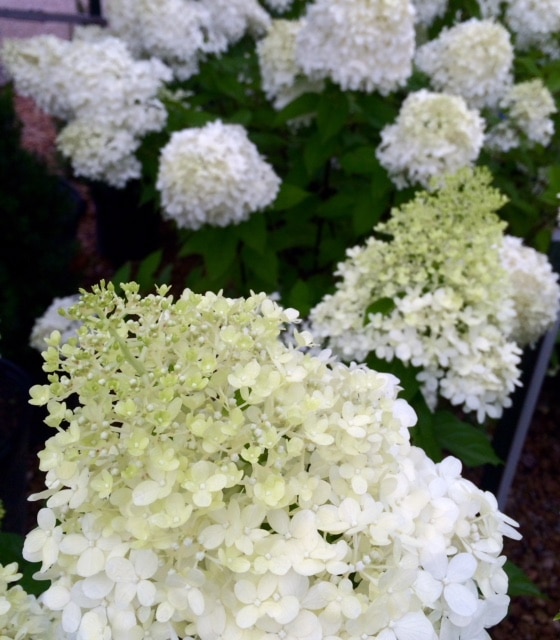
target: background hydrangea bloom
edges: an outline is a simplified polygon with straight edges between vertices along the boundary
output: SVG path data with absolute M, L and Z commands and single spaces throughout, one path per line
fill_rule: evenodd
M 418 183 L 427 188 L 432 178 L 455 172 L 461 168 L 471 165 L 478 157 L 484 138 L 484 122 L 477 110 L 469 109 L 462 97 L 430 92 L 423 89 L 409 94 L 402 104 L 399 114 L 394 124 L 385 126 L 381 133 L 381 143 L 377 150 L 377 156 L 380 162 L 388 171 L 392 180 L 399 188 Z
M 423 451 L 410 445 L 408 429 L 417 419 L 411 407 L 400 398 L 397 378 L 362 367 L 330 362 L 285 345 L 279 338 L 283 326 L 295 321 L 298 313 L 280 308 L 262 293 L 242 300 L 186 291 L 174 301 L 165 287 L 142 299 L 135 284 L 127 284 L 119 297 L 111 286 L 94 287 L 69 313 L 84 326 L 65 346 L 54 333 L 44 356 L 50 384 L 32 387 L 33 403 L 48 406 L 50 424 L 57 430 L 40 454 L 41 467 L 46 473 L 46 503 L 24 545 L 25 558 L 42 562 L 42 575 L 53 581 L 42 597 L 61 633 L 82 637 L 170 639 L 180 637 L 249 639 L 265 635 L 299 638 L 356 637 L 366 633 L 398 638 L 415 628 L 415 638 L 458 637 L 465 624 L 485 626 L 485 603 L 499 601 L 497 620 L 505 614 L 507 582 L 501 554 L 504 535 L 518 537 L 512 521 L 498 511 L 495 498 L 461 477 L 461 464 L 451 457 L 435 465 Z M 459 605 L 454 595 L 469 591 L 469 607 Z M 299 344 L 308 346 L 311 335 L 299 334 Z M 449 557 L 449 567 L 441 569 L 440 553 Z M 70 408 L 69 398 L 80 397 Z
M 46 340 L 54 330 L 59 331 L 62 341 L 65 342 L 71 337 L 76 334 L 80 324 L 61 315 L 60 311 L 70 309 L 79 299 L 79 295 L 74 295 L 61 298 L 55 298 L 42 316 L 36 319 L 31 333 L 30 340 L 30 345 L 39 351 L 43 351 L 46 347 Z
M 4 42 L 2 58 L 14 80 L 17 90 L 32 97 L 50 114 L 71 122 L 60 133 L 57 142 L 62 153 L 70 158 L 77 175 L 105 181 L 114 186 L 121 187 L 129 180 L 140 176 L 142 167 L 134 155 L 142 137 L 149 132 L 161 130 L 167 121 L 167 113 L 157 94 L 165 82 L 171 79 L 171 71 L 157 59 L 135 61 L 122 40 L 86 29 L 78 32 L 77 38 L 70 42 L 47 36 Z
M 558 275 L 552 269 L 551 265 L 546 256 L 530 247 L 523 245 L 522 239 L 506 235 L 500 250 L 502 264 L 508 273 L 512 283 L 512 292 L 516 313 L 511 337 L 521 346 L 532 345 L 554 324 L 560 309 L 560 288 L 558 284 Z
M 502 25 L 491 20 L 472 19 L 443 30 L 436 38 L 418 49 L 415 56 L 415 63 L 419 69 L 429 76 L 432 87 L 438 91 L 462 96 L 471 107 L 479 108 L 496 105 L 512 80 L 511 71 L 514 55 L 509 33 Z
M 303 93 L 314 91 L 320 91 L 324 85 L 323 81 L 312 81 L 305 77 L 304 73 L 296 58 L 296 43 L 297 37 L 303 25 L 303 20 L 273 20 L 265 37 L 259 40 L 257 44 L 257 51 L 263 89 L 269 99 L 274 101 L 275 108 L 280 109 Z
M 388 94 L 404 84 L 412 73 L 412 60 L 415 45 L 414 22 L 414 11 L 410 0 L 380 0 L 374 3 L 364 0 L 316 0 L 308 6 L 305 16 L 306 21 L 298 36 L 297 45 L 297 57 L 299 64 L 310 78 L 329 78 L 343 89 L 357 90 L 369 92 L 378 91 L 383 94 Z
M 506 4 L 505 18 L 507 25 L 516 35 L 516 45 L 520 48 L 525 48 L 534 45 L 547 49 L 555 35 L 560 34 L 560 7 L 555 0 L 507 0 Z M 551 50 L 554 54 L 558 54 L 558 46 Z
M 175 220 L 180 228 L 197 229 L 204 225 L 225 226 L 246 220 L 250 214 L 267 206 L 275 199 L 280 181 L 270 165 L 263 159 L 248 138 L 245 129 L 239 125 L 229 125 L 216 121 L 199 128 L 187 129 L 173 134 L 168 144 L 162 149 L 156 187 L 160 191 L 164 217 Z
M 508 274 L 501 265 L 497 247 L 501 246 L 503 226 L 495 212 L 505 201 L 499 194 L 488 186 L 490 175 L 485 172 L 464 171 L 446 180 L 445 186 L 432 194 L 421 193 L 413 201 L 393 212 L 388 223 L 376 225 L 374 230 L 390 236 L 390 242 L 369 238 L 364 245 L 349 250 L 347 260 L 339 265 L 337 274 L 341 279 L 334 294 L 326 297 L 310 313 L 314 334 L 326 340 L 326 344 L 345 359 L 363 361 L 370 351 L 383 360 L 398 359 L 421 369 L 418 378 L 422 382 L 424 395 L 430 406 L 435 406 L 439 394 L 467 411 L 475 411 L 480 422 L 487 415 L 498 418 L 518 380 L 520 350 L 510 338 L 515 313 Z M 379 300 L 387 302 L 385 311 L 368 310 Z M 464 243 L 468 237 L 468 252 Z

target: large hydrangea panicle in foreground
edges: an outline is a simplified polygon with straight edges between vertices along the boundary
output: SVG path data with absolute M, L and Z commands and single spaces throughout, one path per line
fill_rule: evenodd
M 514 55 L 509 33 L 502 25 L 491 20 L 482 20 L 472 19 L 442 31 L 436 39 L 429 42 L 418 49 L 415 56 L 415 63 L 419 69 L 429 76 L 432 87 L 437 91 L 462 96 L 470 107 L 481 108 L 496 105 L 512 81 L 512 67 Z
M 298 35 L 296 53 L 299 64 L 310 78 L 330 79 L 344 90 L 377 91 L 385 95 L 404 85 L 412 73 L 412 61 L 415 46 L 414 9 L 410 0 L 380 0 L 373 2 L 366 0 L 316 0 L 308 6 L 305 16 L 305 24 Z
M 551 264 L 545 255 L 528 246 L 524 246 L 521 238 L 506 235 L 500 250 L 501 263 L 508 273 L 512 283 L 512 292 L 516 313 L 511 337 L 521 346 L 533 345 L 554 325 L 560 310 L 560 288 L 558 283 L 559 277 L 553 270 Z
M 44 355 L 49 383 L 31 388 L 32 403 L 48 407 L 47 423 L 57 430 L 40 454 L 40 466 L 46 473 L 45 507 L 38 512 L 38 527 L 26 536 L 24 557 L 41 563 L 40 575 L 52 581 L 42 599 L 57 621 L 62 637 L 125 640 L 308 638 L 408 638 L 410 629 L 419 640 L 477 637 L 506 614 L 508 602 L 502 536 L 519 537 L 511 520 L 498 511 L 495 498 L 462 478 L 460 462 L 450 457 L 436 465 L 421 450 L 410 445 L 408 429 L 417 421 L 412 408 L 398 396 L 401 387 L 393 376 L 315 356 L 281 342 L 281 331 L 296 321 L 297 312 L 281 308 L 261 293 L 242 300 L 186 291 L 175 301 L 164 287 L 143 298 L 134 284 L 123 285 L 123 296 L 103 284 L 84 296 L 68 314 L 84 325 L 66 345 L 55 332 Z M 309 346 L 310 334 L 295 332 L 298 345 Z
M 440 396 L 476 415 L 479 421 L 500 416 L 503 408 L 511 404 L 509 396 L 519 382 L 520 349 L 510 337 L 515 323 L 515 310 L 510 278 L 501 263 L 499 253 L 504 225 L 495 213 L 506 200 L 489 185 L 491 177 L 488 171 L 466 169 L 449 178 L 436 191 L 420 193 L 409 203 L 394 211 L 387 223 L 377 225 L 373 230 L 391 238 L 386 242 L 371 236 L 365 244 L 348 250 L 346 261 L 340 264 L 336 273 L 340 278 L 335 293 L 327 296 L 311 311 L 312 332 L 345 360 L 364 361 L 369 353 L 389 362 L 394 358 L 419 369 L 418 377 L 426 400 L 434 409 Z
M 376 153 L 381 164 L 387 169 L 394 184 L 399 188 L 417 184 L 428 187 L 432 178 L 455 172 L 464 167 L 471 166 L 477 159 L 483 144 L 485 123 L 477 110 L 469 109 L 463 97 L 431 92 L 423 89 L 409 94 L 403 103 L 395 123 L 384 127 L 381 132 L 381 142 Z
M 188 129 L 173 133 L 169 142 L 161 150 L 159 169 L 156 186 L 161 195 L 162 215 L 166 218 L 174 220 L 180 228 L 197 229 L 206 224 L 222 227 L 244 221 L 255 211 L 261 210 L 273 202 L 279 189 L 280 180 L 272 168 L 259 153 L 255 145 L 250 141 L 244 128 L 240 125 L 224 124 L 220 121 L 214 121 L 202 127 Z

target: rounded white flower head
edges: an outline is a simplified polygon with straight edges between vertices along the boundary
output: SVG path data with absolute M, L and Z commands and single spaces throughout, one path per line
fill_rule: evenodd
M 375 230 L 390 237 L 388 243 L 370 237 L 365 245 L 349 249 L 347 260 L 338 266 L 337 274 L 341 279 L 334 294 L 327 296 L 311 311 L 312 333 L 346 361 L 363 361 L 369 353 L 389 362 L 394 358 L 419 369 L 418 375 L 426 401 L 435 409 L 439 395 L 475 414 L 481 423 L 486 416 L 499 417 L 519 379 L 520 350 L 510 338 L 515 314 L 508 275 L 500 263 L 497 247 L 501 245 L 503 225 L 495 212 L 504 202 L 504 197 L 489 187 L 490 173 L 465 169 L 432 193 L 419 193 L 413 201 L 393 212 L 388 223 L 376 225 Z
M 377 150 L 377 156 L 380 162 L 388 171 L 393 181 L 399 188 L 418 183 L 427 188 L 432 178 L 455 172 L 463 167 L 472 165 L 478 156 L 484 139 L 484 122 L 477 110 L 469 109 L 462 97 L 430 92 L 424 89 L 409 94 L 403 103 L 395 124 L 386 126 L 381 132 L 381 143 Z
M 560 4 L 555 0 L 507 0 L 506 4 L 505 19 L 508 26 L 516 35 L 516 46 L 522 49 L 536 45 L 546 50 L 550 45 L 549 41 L 560 33 Z M 558 45 L 552 49 L 553 53 L 558 53 Z
M 175 220 L 180 228 L 197 229 L 206 224 L 214 226 L 225 226 L 246 220 L 250 214 L 271 204 L 277 195 L 280 181 L 270 165 L 264 160 L 253 143 L 248 138 L 245 129 L 239 125 L 224 124 L 220 121 L 214 121 L 200 128 L 187 129 L 173 134 L 169 142 L 161 151 L 159 172 L 156 187 L 160 191 L 164 217 Z
M 436 39 L 424 45 L 417 50 L 415 60 L 417 67 L 429 76 L 432 87 L 437 91 L 462 96 L 471 107 L 479 108 L 496 105 L 512 80 L 511 71 L 514 55 L 509 33 L 503 26 L 491 20 L 483 20 L 472 19 L 448 29 L 444 29 Z
M 226 51 L 229 45 L 237 41 L 247 32 L 262 33 L 268 25 L 269 17 L 256 0 L 205 0 L 201 2 L 193 0 L 160 0 L 155 4 L 150 0 L 111 0 L 107 5 L 106 11 L 110 31 L 124 40 L 137 56 L 156 56 L 170 66 L 178 79 L 185 80 L 197 73 L 200 59 L 204 54 L 217 54 Z
M 366 368 L 326 361 L 284 344 L 279 337 L 283 326 L 296 321 L 297 312 L 279 307 L 262 293 L 242 300 L 186 291 L 175 302 L 165 287 L 142 299 L 135 284 L 127 284 L 119 297 L 111 286 L 95 287 L 69 314 L 83 325 L 76 340 L 63 346 L 55 335 L 44 355 L 50 383 L 31 388 L 32 403 L 48 406 L 49 423 L 58 430 L 40 454 L 41 467 L 46 473 L 46 507 L 39 511 L 38 526 L 25 538 L 24 555 L 42 563 L 41 574 L 52 581 L 42 600 L 58 619 L 60 635 L 115 639 L 196 637 L 205 640 L 221 637 L 248 640 L 259 637 L 296 638 L 358 637 L 364 632 L 386 635 L 414 624 L 417 638 L 431 640 L 449 629 L 448 624 L 489 626 L 481 611 L 498 595 L 507 604 L 507 578 L 502 569 L 502 537 L 517 534 L 491 498 L 461 478 L 459 461 L 449 458 L 436 465 L 410 443 L 408 430 L 417 420 L 412 408 L 399 397 L 398 379 Z M 463 606 L 452 595 L 468 593 Z
M 266 36 L 257 42 L 257 51 L 263 88 L 268 98 L 274 102 L 275 108 L 280 109 L 303 93 L 321 91 L 324 85 L 323 81 L 311 81 L 304 75 L 303 71 L 296 58 L 296 39 L 303 25 L 304 20 L 273 20 Z
M 415 42 L 414 21 L 414 10 L 410 0 L 380 0 L 373 2 L 366 0 L 316 0 L 307 7 L 305 24 L 298 35 L 296 55 L 300 66 L 310 78 L 329 78 L 344 90 L 377 91 L 385 95 L 404 85 L 411 74 Z
M 53 331 L 58 331 L 61 337 L 62 342 L 67 342 L 71 337 L 75 336 L 80 325 L 81 324 L 67 317 L 61 313 L 67 310 L 76 304 L 80 297 L 78 294 L 61 298 L 55 298 L 46 310 L 42 316 L 36 319 L 30 335 L 30 345 L 37 350 L 41 352 L 46 348 L 46 339 L 50 336 Z
M 558 282 L 559 277 L 553 270 L 549 261 L 545 255 L 528 246 L 524 246 L 521 239 L 506 234 L 500 250 L 501 261 L 512 282 L 512 291 L 516 314 L 514 326 L 510 337 L 521 346 L 534 345 L 555 322 L 560 310 L 560 288 Z

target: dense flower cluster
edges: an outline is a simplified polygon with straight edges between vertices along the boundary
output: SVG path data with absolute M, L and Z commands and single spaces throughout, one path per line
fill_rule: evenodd
M 93 179 L 104 180 L 113 186 L 122 187 L 129 179 L 140 177 L 141 167 L 135 155 L 141 139 L 148 132 L 160 130 L 165 125 L 167 114 L 157 95 L 164 82 L 171 79 L 171 71 L 158 60 L 135 61 L 122 41 L 105 35 L 93 38 L 79 35 L 72 43 L 52 36 L 41 36 L 24 40 L 6 40 L 2 50 L 2 61 L 14 79 L 16 88 L 21 94 L 33 97 L 41 108 L 54 116 L 70 121 L 66 129 L 62 129 L 57 142 L 62 153 L 71 159 L 75 173 Z
M 511 71 L 514 55 L 509 33 L 502 25 L 490 20 L 471 19 L 441 32 L 438 37 L 419 48 L 415 57 L 415 62 L 418 68 L 429 76 L 432 87 L 438 91 L 462 96 L 471 107 L 480 108 L 496 105 L 512 80 Z
M 266 28 L 270 19 L 267 13 L 256 0 L 161 0 L 155 3 L 150 0 L 109 0 L 106 9 L 110 30 L 125 41 L 136 55 L 157 56 L 172 68 L 179 79 L 187 79 L 198 71 L 199 58 L 206 54 L 222 53 L 248 31 L 260 33 Z
M 507 25 L 516 35 L 516 45 L 521 48 L 526 48 L 535 44 L 545 50 L 550 46 L 549 41 L 560 33 L 560 4 L 555 0 L 507 0 L 506 5 L 505 17 Z M 558 54 L 558 48 L 553 52 Z
M 262 86 L 268 98 L 274 102 L 275 108 L 280 109 L 303 93 L 314 91 L 320 91 L 324 85 L 324 81 L 311 81 L 304 75 L 303 71 L 296 58 L 296 42 L 298 34 L 303 25 L 303 20 L 273 20 L 266 36 L 257 42 L 257 52 L 262 80 Z
M 550 141 L 554 133 L 554 123 L 550 116 L 557 111 L 554 98 L 540 78 L 513 85 L 506 93 L 500 102 L 500 106 L 508 117 L 489 132 L 488 146 L 506 151 L 511 148 L 519 145 L 521 136 L 525 137 L 529 144 L 540 144 L 546 146 Z
M 477 159 L 484 140 L 484 122 L 477 110 L 470 110 L 462 97 L 430 92 L 424 89 L 409 94 L 403 103 L 395 124 L 386 126 L 381 132 L 381 143 L 377 151 L 377 156 L 380 162 L 388 171 L 393 181 L 399 188 L 418 183 L 427 187 L 433 177 L 455 172 L 461 168 L 472 164 Z
M 49 409 L 48 423 L 57 429 L 39 456 L 46 475 L 46 506 L 39 512 L 38 525 L 25 539 L 24 556 L 42 563 L 41 574 L 53 581 L 43 597 L 67 637 L 142 640 L 235 638 L 249 640 L 267 637 L 303 639 L 378 637 L 396 639 L 412 636 L 418 640 L 477 638 L 505 615 L 508 602 L 502 536 L 519 537 L 512 521 L 498 511 L 495 498 L 462 478 L 460 462 L 450 457 L 435 465 L 422 450 L 410 445 L 408 429 L 417 419 L 410 406 L 400 398 L 397 378 L 362 367 L 331 363 L 284 345 L 279 338 L 283 325 L 293 323 L 298 313 L 280 308 L 262 293 L 242 300 L 186 291 L 175 302 L 164 287 L 143 299 L 131 283 L 123 286 L 123 297 L 103 285 L 86 294 L 69 315 L 84 324 L 77 338 L 63 346 L 55 333 L 44 357 L 51 384 L 32 387 L 33 402 Z M 299 334 L 299 345 L 309 344 L 310 335 Z
M 415 42 L 414 21 L 414 11 L 410 0 L 379 0 L 373 3 L 368 0 L 316 0 L 307 7 L 305 24 L 299 33 L 297 41 L 297 57 L 299 64 L 310 78 L 329 78 L 343 89 L 357 90 L 369 92 L 378 91 L 383 94 L 387 94 L 404 85 L 411 74 Z
M 51 627 L 51 613 L 44 609 L 34 596 L 27 594 L 20 585 L 9 585 L 19 580 L 22 576 L 18 571 L 17 563 L 12 563 L 4 566 L 0 563 L 0 639 L 5 640 L 48 640 L 56 637 Z
M 187 129 L 173 134 L 169 142 L 161 151 L 159 171 L 156 186 L 161 195 L 162 216 L 175 220 L 180 228 L 197 229 L 204 225 L 225 226 L 246 220 L 250 214 L 271 204 L 277 195 L 280 180 L 249 139 L 243 126 L 224 124 L 218 120 L 199 128 Z
M 507 271 L 512 282 L 512 292 L 516 313 L 512 337 L 520 346 L 533 345 L 553 325 L 557 318 L 560 310 L 560 288 L 558 284 L 558 275 L 552 269 L 551 265 L 546 256 L 530 247 L 524 246 L 520 238 L 506 235 L 500 250 L 500 254 L 502 265 Z
M 387 242 L 371 237 L 365 245 L 349 249 L 347 260 L 339 265 L 337 274 L 341 279 L 334 294 L 326 297 L 311 312 L 314 333 L 345 360 L 364 361 L 370 351 L 387 362 L 395 358 L 421 370 L 418 375 L 426 401 L 434 408 L 438 394 L 467 411 L 475 411 L 480 422 L 487 416 L 499 417 L 503 407 L 510 404 L 509 396 L 518 382 L 520 349 L 510 338 L 515 314 L 508 275 L 502 266 L 497 248 L 501 245 L 503 226 L 495 212 L 504 202 L 503 196 L 489 187 L 490 173 L 465 169 L 447 180 L 437 192 L 418 194 L 414 200 L 394 212 L 388 223 L 376 225 L 375 230 L 392 238 Z
M 41 352 L 46 348 L 46 340 L 55 330 L 60 333 L 62 342 L 66 342 L 77 333 L 80 324 L 62 315 L 60 311 L 65 311 L 77 303 L 79 299 L 78 294 L 61 298 L 55 298 L 42 316 L 36 319 L 30 337 L 30 345 L 37 350 Z

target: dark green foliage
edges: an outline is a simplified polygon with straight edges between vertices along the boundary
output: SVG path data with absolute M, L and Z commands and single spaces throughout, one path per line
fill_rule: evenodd
M 72 269 L 72 262 L 76 254 L 75 235 L 79 202 L 70 187 L 58 178 L 48 173 L 43 163 L 20 148 L 20 126 L 14 113 L 12 91 L 8 88 L 0 92 L 0 352 L 5 357 L 25 364 L 34 363 L 36 356 L 28 345 L 28 339 L 35 318 L 43 313 L 54 297 L 75 293 L 78 279 Z

